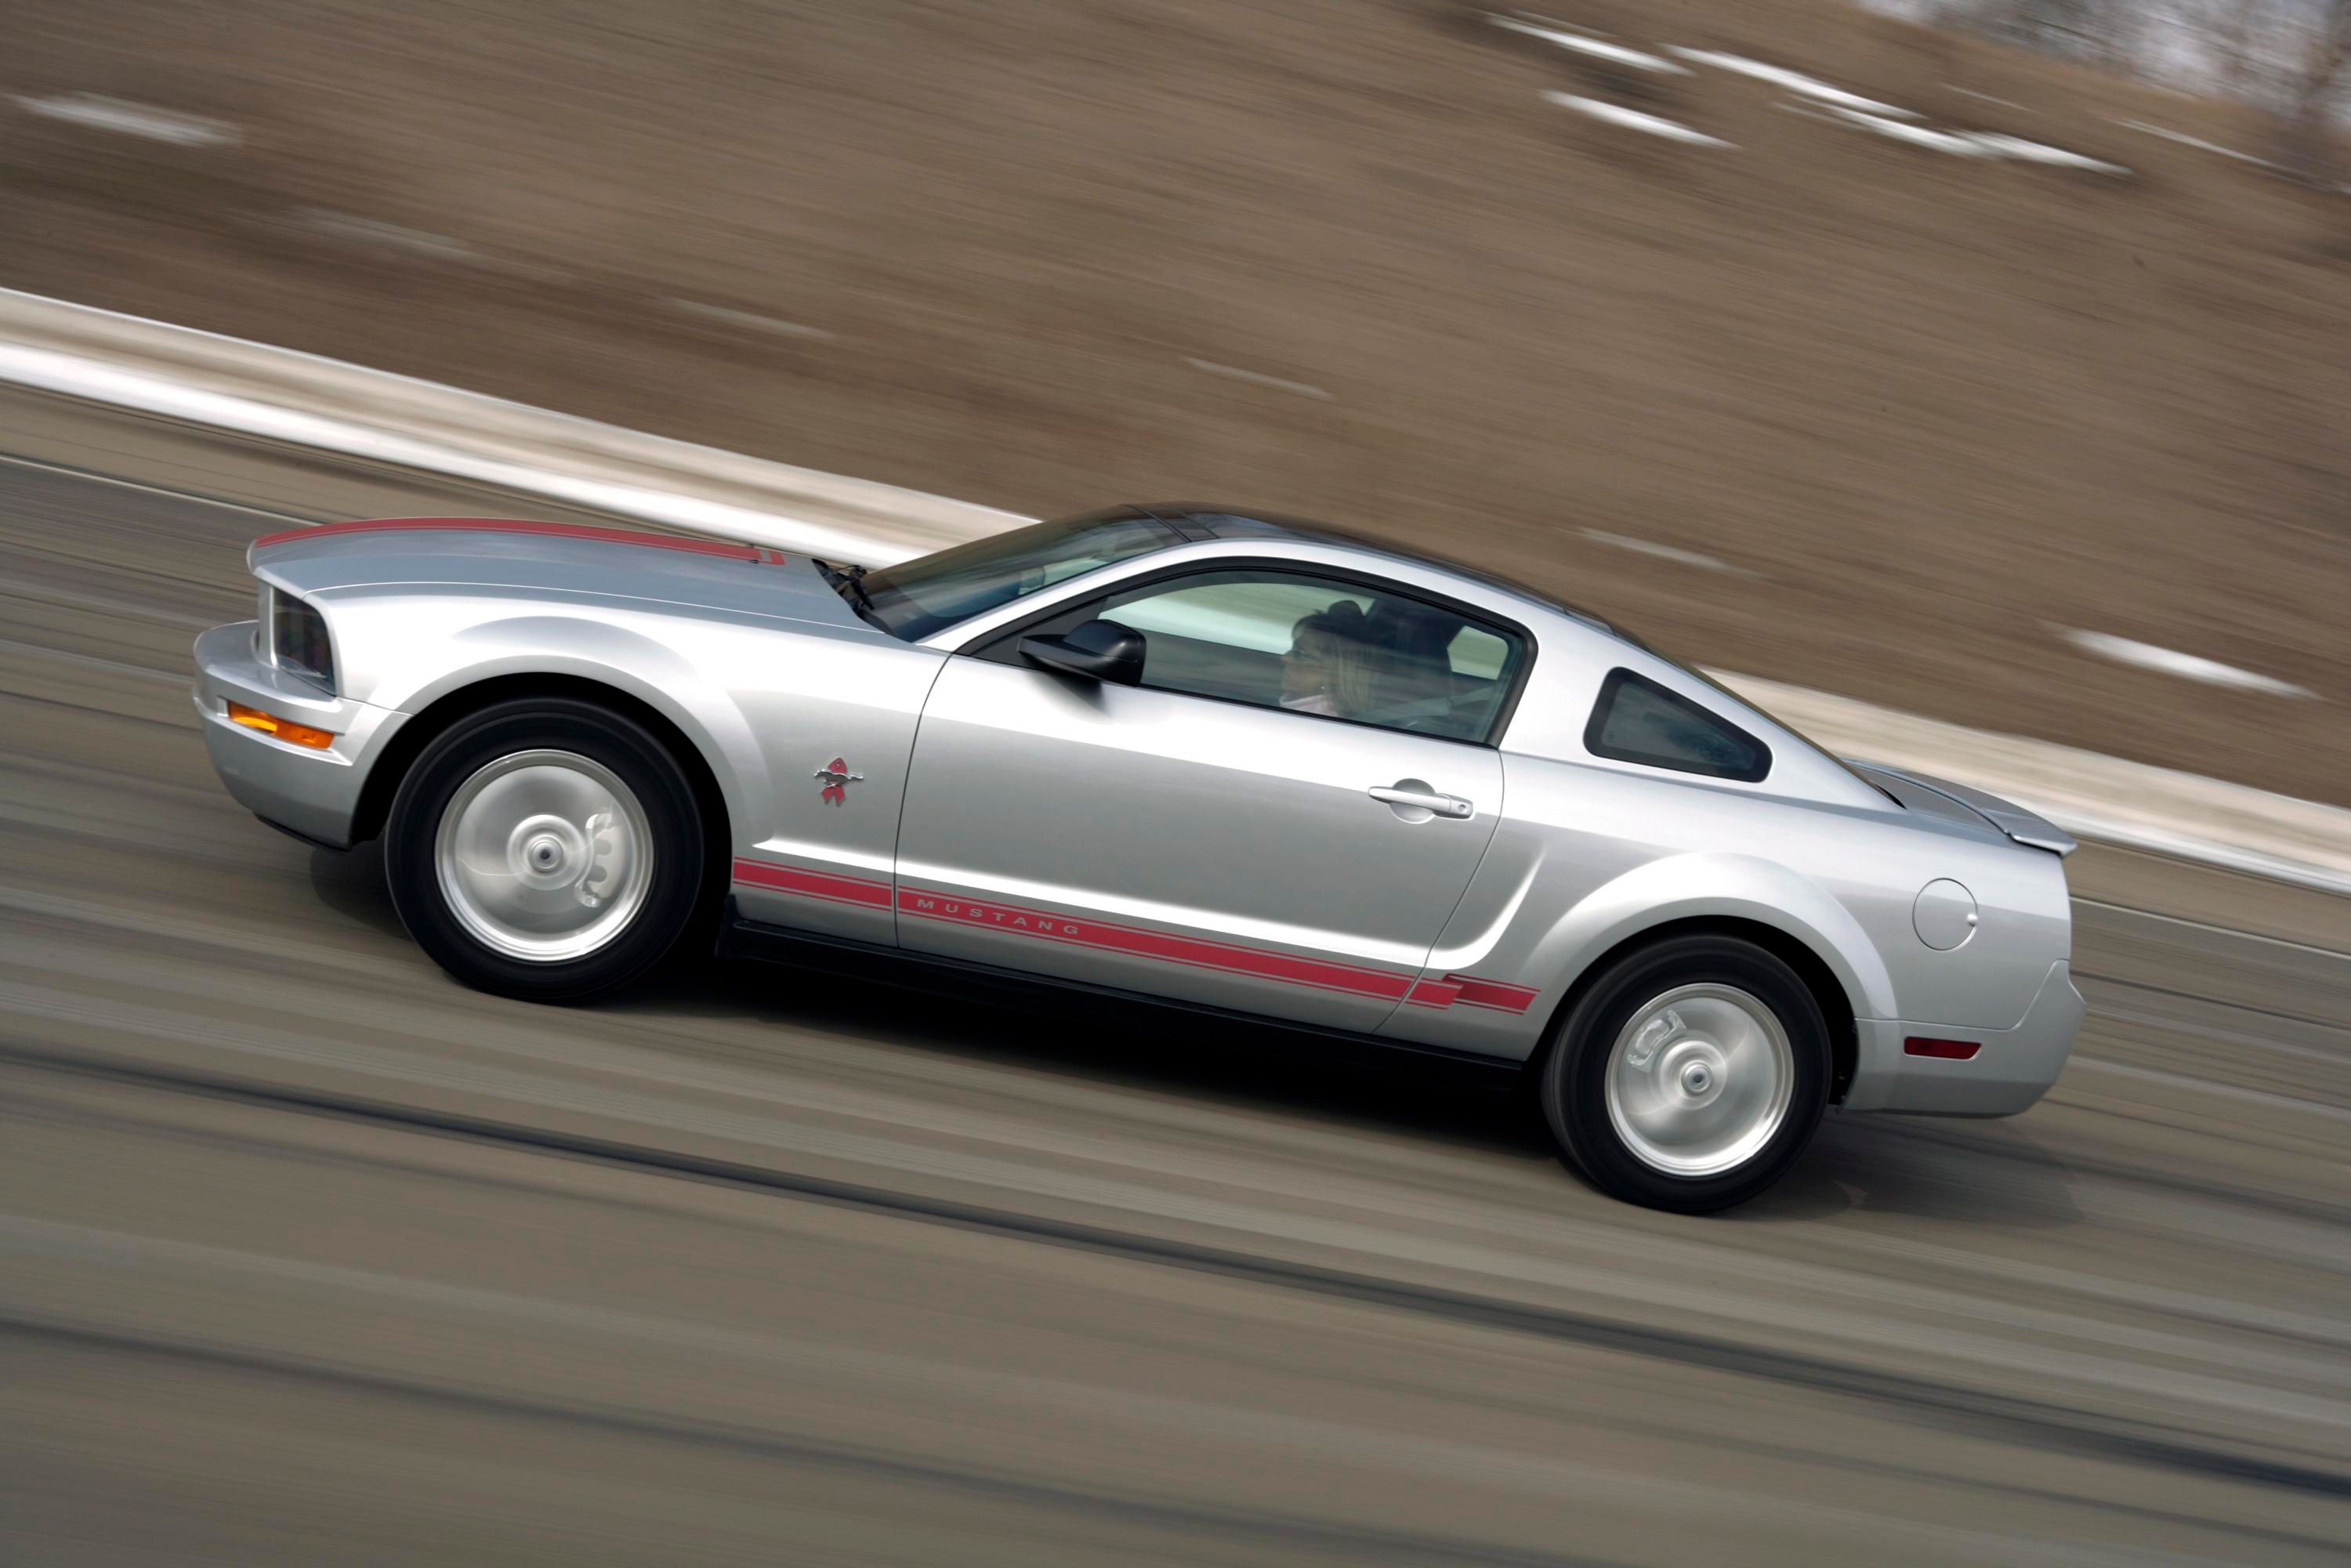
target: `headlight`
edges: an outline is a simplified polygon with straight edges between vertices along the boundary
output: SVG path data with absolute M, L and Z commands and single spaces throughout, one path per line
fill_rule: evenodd
M 336 681 L 331 645 L 323 616 L 308 601 L 266 584 L 262 590 L 262 618 L 271 664 L 301 675 L 332 691 Z

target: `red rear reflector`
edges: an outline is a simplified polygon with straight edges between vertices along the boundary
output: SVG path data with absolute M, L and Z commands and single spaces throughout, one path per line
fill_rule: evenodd
M 1945 1039 L 1909 1037 L 1905 1042 L 1906 1055 L 1959 1061 L 1971 1060 L 1980 1050 L 1980 1042 Z

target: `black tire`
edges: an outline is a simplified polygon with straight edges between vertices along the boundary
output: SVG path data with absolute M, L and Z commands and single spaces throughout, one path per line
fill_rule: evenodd
M 1698 935 L 1667 938 L 1620 956 L 1593 980 L 1561 1020 L 1537 1072 L 1535 1090 L 1544 1116 L 1564 1159 L 1604 1193 L 1644 1207 L 1690 1214 L 1718 1211 L 1746 1201 L 1774 1184 L 1810 1143 L 1826 1106 L 1834 1060 L 1826 1026 L 1811 990 L 1786 963 L 1760 946 L 1732 936 Z M 1607 1100 L 1607 1076 L 1619 1034 L 1655 1000 L 1689 985 L 1728 987 L 1768 1007 L 1787 1039 L 1792 1068 L 1790 1099 L 1775 1131 L 1751 1153 L 1729 1168 L 1697 1176 L 1668 1171 L 1638 1154 L 1614 1124 Z
M 628 986 L 659 966 L 695 921 L 709 876 L 708 835 L 717 825 L 705 823 L 692 787 L 667 745 L 636 720 L 590 701 L 547 696 L 500 702 L 460 720 L 423 748 L 402 781 L 390 809 L 383 840 L 386 879 L 396 910 L 418 945 L 455 977 L 492 994 L 543 1002 L 579 1002 Z M 537 750 L 573 753 L 599 764 L 628 786 L 643 815 L 652 850 L 653 871 L 635 910 L 616 936 L 582 957 L 542 961 L 513 956 L 486 943 L 453 908 L 437 870 L 437 839 L 444 815 L 455 796 L 479 770 L 503 758 Z

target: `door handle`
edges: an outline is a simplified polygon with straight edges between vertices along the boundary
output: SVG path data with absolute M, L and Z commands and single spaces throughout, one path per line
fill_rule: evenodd
M 1468 800 L 1435 791 L 1414 781 L 1400 781 L 1400 787 L 1374 786 L 1366 790 L 1371 798 L 1392 806 L 1424 810 L 1440 817 L 1455 820 L 1467 820 L 1474 814 L 1474 804 Z M 1405 782 L 1418 787 L 1401 787 Z

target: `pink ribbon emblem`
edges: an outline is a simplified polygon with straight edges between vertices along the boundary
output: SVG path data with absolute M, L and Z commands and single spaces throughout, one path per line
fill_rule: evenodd
M 828 767 L 817 769 L 814 776 L 823 783 L 820 797 L 826 803 L 837 806 L 846 803 L 846 783 L 862 779 L 862 775 L 849 772 L 844 758 L 835 758 Z

